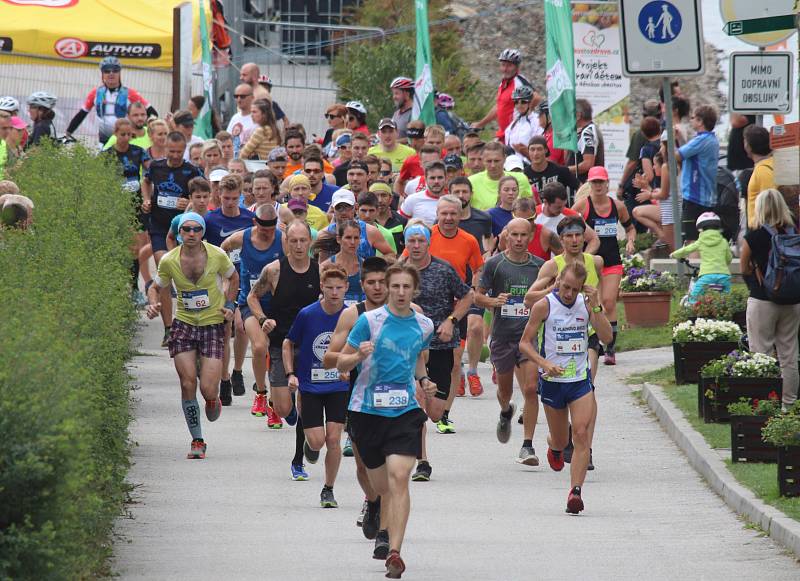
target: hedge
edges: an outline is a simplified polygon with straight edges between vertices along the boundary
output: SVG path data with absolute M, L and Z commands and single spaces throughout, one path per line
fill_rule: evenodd
M 130 357 L 136 318 L 130 295 L 130 247 L 135 216 L 130 194 L 123 193 L 118 169 L 83 148 L 59 149 L 48 145 L 31 152 L 10 176 L 35 203 L 34 226 L 30 232 L 0 230 L 0 358 L 0 579 L 83 579 L 107 573 L 111 529 L 125 502 L 129 447 L 130 381 L 125 365 Z

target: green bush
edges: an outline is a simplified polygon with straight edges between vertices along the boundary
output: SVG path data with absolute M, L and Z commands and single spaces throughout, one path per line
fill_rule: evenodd
M 0 231 L 0 295 L 3 307 L 0 317 L 0 512 L 0 579 L 83 579 L 103 573 L 110 550 L 110 531 L 126 497 L 125 475 L 128 467 L 129 379 L 124 365 L 130 356 L 136 317 L 130 297 L 130 249 L 134 211 L 130 194 L 123 193 L 118 169 L 81 147 L 68 150 L 43 145 L 24 159 L 11 176 L 35 204 L 33 231 Z
M 360 100 L 368 109 L 368 125 L 374 128 L 381 117 L 390 116 L 394 110 L 389 87 L 391 80 L 398 76 L 416 77 L 416 37 L 413 31 L 390 35 L 383 39 L 347 44 L 334 62 L 333 77 L 339 88 L 339 101 Z M 430 34 L 434 85 L 437 91 L 451 94 L 456 100 L 455 112 L 467 121 L 477 121 L 487 113 L 493 104 L 494 90 L 482 83 L 472 74 L 463 57 L 465 53 L 460 41 L 459 31 L 454 25 L 430 27 Z M 363 3 L 354 20 L 356 24 L 390 29 L 414 24 L 415 14 L 412 3 L 405 0 L 374 0 Z M 429 4 L 429 22 L 447 16 L 447 1 L 433 0 Z

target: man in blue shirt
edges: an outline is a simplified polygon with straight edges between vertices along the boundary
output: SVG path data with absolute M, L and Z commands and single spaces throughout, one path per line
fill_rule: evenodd
M 322 299 L 303 308 L 296 317 L 282 345 L 282 357 L 290 391 L 299 389 L 301 397 L 300 413 L 305 437 L 304 453 L 310 464 L 317 462 L 321 448 L 326 445 L 325 470 L 325 483 L 321 492 L 320 501 L 322 508 L 338 508 L 333 492 L 333 488 L 342 456 L 340 441 L 346 417 L 349 383 L 341 378 L 338 369 L 326 369 L 322 362 L 344 305 L 344 298 L 348 283 L 348 274 L 341 266 L 329 263 L 323 266 L 320 276 Z
M 371 484 L 384 502 L 390 502 L 389 522 L 380 526 L 388 529 L 390 549 L 386 564 L 388 578 L 400 578 L 405 566 L 400 553 L 410 509 L 408 483 L 417 456 L 421 451 L 422 428 L 427 416 L 436 421 L 440 418 L 446 401 L 446 394 L 437 394 L 437 387 L 427 375 L 423 351 L 429 348 L 434 332 L 433 320 L 411 309 L 411 303 L 420 283 L 418 269 L 408 264 L 394 264 L 387 270 L 386 279 L 389 292 L 388 305 L 364 313 L 357 320 L 338 359 L 337 368 L 342 372 L 349 372 L 359 364 L 359 371 L 349 405 L 351 436 L 364 463 Z M 421 387 L 418 404 L 416 381 Z
M 713 211 L 717 203 L 716 178 L 719 155 L 719 144 L 714 130 L 718 117 L 717 109 L 710 105 L 700 105 L 695 110 L 691 119 L 692 127 L 698 133 L 693 139 L 678 149 L 676 156 L 677 161 L 682 163 L 681 173 L 682 215 L 682 230 L 685 242 L 695 241 L 699 237 L 695 222 L 702 213 Z
M 227 174 L 220 182 L 220 207 L 210 212 L 205 217 L 206 225 L 205 240 L 212 244 L 221 247 L 223 241 L 235 233 L 251 227 L 254 223 L 255 214 L 238 206 L 243 182 L 241 177 L 235 174 Z M 220 398 L 224 407 L 232 404 L 232 393 L 238 396 L 244 395 L 245 391 L 242 370 L 248 343 L 247 336 L 243 333 L 237 334 L 234 341 L 234 371 L 230 374 L 230 353 L 229 340 L 232 334 L 230 325 L 226 325 L 225 346 L 222 380 L 220 386 Z M 229 252 L 229 256 L 238 272 L 240 266 L 241 247 Z M 236 325 L 241 328 L 241 313 L 236 309 Z

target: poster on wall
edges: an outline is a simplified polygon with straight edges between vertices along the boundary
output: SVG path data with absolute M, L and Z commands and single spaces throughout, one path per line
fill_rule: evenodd
M 604 141 L 605 164 L 610 180 L 610 191 L 614 192 L 621 177 L 626 161 L 626 153 L 630 137 L 629 95 L 630 89 L 629 79 L 623 76 L 619 39 L 619 19 L 617 3 L 598 2 L 573 3 L 573 25 L 576 81 L 576 98 L 586 99 L 592 104 L 594 121 L 600 129 Z

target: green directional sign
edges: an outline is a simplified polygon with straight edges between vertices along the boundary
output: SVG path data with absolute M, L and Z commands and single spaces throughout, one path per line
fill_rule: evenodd
M 792 29 L 796 27 L 795 14 L 783 15 L 744 20 L 738 20 L 727 22 L 723 29 L 725 33 L 731 36 L 735 36 Z

